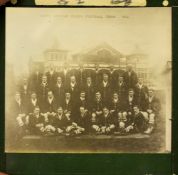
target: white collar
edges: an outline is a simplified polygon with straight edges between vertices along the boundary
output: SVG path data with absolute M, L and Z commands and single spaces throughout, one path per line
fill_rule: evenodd
M 48 102 L 51 104 L 54 98 L 48 98 Z
M 72 88 L 74 88 L 76 84 L 77 83 L 73 83 L 71 82 L 70 84 Z
M 122 82 L 119 82 L 119 85 L 122 85 L 123 84 L 123 80 Z
M 70 99 L 65 99 L 66 103 L 69 103 Z
M 115 97 L 113 100 L 114 102 L 118 102 L 118 98 L 116 99 Z
M 138 87 L 141 89 L 143 86 L 143 84 L 139 84 L 138 82 Z
M 37 102 L 37 98 L 35 99 L 31 99 L 32 103 L 36 103 Z
M 83 101 L 86 99 L 84 97 L 80 97 L 80 100 Z
M 151 96 L 147 97 L 149 98 L 149 101 L 153 101 L 151 100 L 155 97 L 153 96 L 149 97 Z
M 62 119 L 62 115 L 64 114 L 57 114 L 59 120 L 60 119 L 61 120 Z
M 132 100 L 133 98 L 133 96 L 129 96 L 129 100 Z
M 42 82 L 42 86 L 45 86 L 43 87 L 47 86 L 47 82 Z
M 106 87 L 108 83 L 108 80 L 107 82 L 103 81 L 104 88 L 105 87 Z
M 50 69 L 50 72 L 49 72 L 51 76 L 54 72 L 54 70 L 51 71 Z
M 91 85 L 91 83 L 87 83 L 87 86 L 90 87 Z
M 107 118 L 109 114 L 109 113 L 103 115 L 105 116 L 103 117 Z
M 21 104 L 21 99 L 17 100 L 16 101 L 20 106 Z
M 58 83 L 57 81 L 57 86 L 60 88 L 62 85 L 62 83 Z

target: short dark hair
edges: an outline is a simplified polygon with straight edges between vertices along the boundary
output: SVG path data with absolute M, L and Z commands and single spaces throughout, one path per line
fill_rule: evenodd
M 140 109 L 138 105 L 134 105 L 133 108 L 136 107 L 139 109 Z
M 58 106 L 57 110 L 61 108 L 62 109 L 63 109 L 62 106 Z
M 109 107 L 108 106 L 104 106 L 103 109 L 105 109 L 109 110 Z
M 134 89 L 130 88 L 129 91 L 129 92 L 132 91 L 134 92 Z

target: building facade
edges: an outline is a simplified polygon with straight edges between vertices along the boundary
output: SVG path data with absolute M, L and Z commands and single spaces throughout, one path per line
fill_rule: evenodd
M 123 54 L 117 50 L 106 43 L 101 43 L 101 44 L 96 46 L 96 47 L 86 50 L 76 54 L 70 55 L 70 53 L 66 50 L 56 48 L 48 49 L 43 52 L 43 57 L 41 60 L 31 59 L 29 63 L 29 68 L 31 72 L 36 64 L 40 66 L 42 71 L 45 72 L 52 66 L 54 67 L 56 71 L 57 71 L 66 66 L 70 67 L 71 68 L 78 68 L 81 66 L 84 68 L 89 68 L 93 69 L 97 66 L 101 69 L 109 69 L 112 67 L 114 70 L 117 69 L 124 71 L 126 70 L 128 64 L 132 65 L 135 72 L 137 73 L 138 77 L 143 77 L 144 81 L 144 83 L 150 86 L 151 84 L 150 80 L 151 78 L 151 73 L 147 63 L 148 59 L 148 55 L 141 53 L 135 53 L 128 55 Z

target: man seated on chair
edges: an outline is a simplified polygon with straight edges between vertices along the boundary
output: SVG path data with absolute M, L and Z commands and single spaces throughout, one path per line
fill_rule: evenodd
M 40 110 L 40 109 L 37 105 L 34 109 L 33 113 L 29 114 L 29 116 L 27 116 L 27 126 L 30 133 L 30 134 L 41 135 L 44 133 L 45 124 L 45 120 L 43 115 L 41 115 Z
M 13 110 L 13 115 L 15 115 L 16 122 L 15 122 L 13 117 L 11 120 L 11 122 L 16 124 L 14 125 L 18 128 L 17 132 L 17 135 L 21 137 L 23 135 L 24 135 L 25 132 L 24 132 L 26 129 L 26 115 L 25 110 L 26 112 L 24 105 L 25 107 L 23 100 L 22 102 L 21 94 L 18 92 L 16 92 L 14 101 L 12 105 L 14 105 L 11 108 L 12 112 Z
M 27 104 L 27 114 L 32 113 L 33 113 L 35 107 L 38 106 L 39 108 L 39 101 L 37 97 L 37 94 L 34 92 L 32 92 L 29 100 Z
M 148 116 L 148 128 L 145 132 L 145 134 L 151 134 L 153 131 L 155 127 L 155 116 L 156 118 L 159 114 L 160 108 L 160 102 L 158 98 L 156 97 L 153 89 L 149 89 L 148 93 L 148 97 L 146 101 L 146 105 Z
M 127 133 L 144 133 L 144 132 L 146 129 L 146 122 L 145 118 L 141 112 L 140 111 L 139 107 L 136 105 L 134 105 L 133 110 L 134 111 L 133 115 L 133 119 L 131 123 L 129 123 L 131 124 L 127 126 L 125 130 Z
M 127 125 L 130 125 L 132 122 L 134 113 L 133 109 L 134 105 L 137 105 L 135 96 L 134 91 L 133 89 L 129 89 L 129 91 L 126 99 L 123 104 L 124 106 L 122 115 L 125 117 L 127 117 Z
M 108 107 L 104 107 L 103 110 L 103 114 L 101 115 L 96 123 L 92 125 L 92 129 L 98 134 L 109 134 L 113 133 L 113 132 L 115 128 L 115 124 L 114 124 L 115 122 L 113 117 L 110 113 Z
M 101 93 L 98 91 L 97 93 L 96 91 L 95 97 L 94 104 L 93 102 L 92 116 L 96 116 L 97 117 L 101 116 L 103 107 L 103 102 L 101 97 Z
M 116 118 L 118 113 L 121 112 L 121 104 L 118 94 L 115 92 L 114 92 L 111 103 L 110 104 L 110 113 Z
M 57 104 L 52 91 L 48 91 L 47 98 L 45 105 L 45 109 L 43 110 L 43 114 L 42 114 L 45 118 L 45 122 L 48 123 L 50 119 L 50 118 L 54 116 L 56 112 Z

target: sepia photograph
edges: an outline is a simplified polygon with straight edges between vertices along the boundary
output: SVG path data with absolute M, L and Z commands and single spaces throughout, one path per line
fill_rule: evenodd
M 54 8 L 10 8 L 6 9 L 5 64 L 5 151 L 11 153 L 171 153 L 172 87 L 172 49 L 171 8 Z

